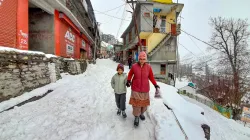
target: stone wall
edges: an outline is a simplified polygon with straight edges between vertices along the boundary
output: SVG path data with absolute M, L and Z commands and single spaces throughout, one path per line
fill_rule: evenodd
M 46 85 L 52 82 L 56 82 L 58 80 L 62 78 L 60 73 L 68 73 L 74 75 L 80 74 L 86 71 L 87 65 L 87 61 L 71 60 L 63 59 L 65 58 L 55 57 L 47 58 L 44 54 L 19 52 L 13 51 L 0 51 L 0 102 L 7 100 L 13 97 L 15 97 L 39 87 Z
M 68 72 L 69 74 L 74 75 L 80 74 L 86 71 L 87 66 L 87 62 L 83 60 L 82 61 L 80 60 L 66 60 L 68 59 L 62 61 L 64 62 L 61 63 L 61 67 L 64 73 Z
M 0 102 L 7 99 L 12 98 L 10 97 L 15 97 L 23 93 L 23 92 L 30 91 L 35 88 L 43 86 L 49 83 L 50 83 L 49 71 L 48 66 L 48 61 L 44 54 L 40 54 L 22 53 L 6 51 L 2 51 L 1 53 L 0 51 Z

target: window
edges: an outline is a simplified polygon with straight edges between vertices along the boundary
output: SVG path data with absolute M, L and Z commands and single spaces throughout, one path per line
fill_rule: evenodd
M 161 64 L 161 70 L 160 68 L 161 74 L 162 75 L 166 75 L 166 64 Z
M 150 17 L 150 13 L 146 12 L 144 13 L 144 17 Z
M 166 16 L 161 16 L 161 20 L 160 31 L 161 33 L 165 33 L 166 31 Z

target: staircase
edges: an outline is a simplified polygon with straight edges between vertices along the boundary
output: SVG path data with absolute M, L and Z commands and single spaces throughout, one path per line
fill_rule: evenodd
M 150 57 L 154 54 L 156 53 L 154 52 L 156 52 L 168 41 L 171 36 L 171 34 L 167 34 L 155 48 L 148 53 L 149 58 Z

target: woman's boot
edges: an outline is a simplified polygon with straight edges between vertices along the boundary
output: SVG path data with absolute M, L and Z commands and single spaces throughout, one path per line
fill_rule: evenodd
M 139 118 L 140 117 L 136 116 L 134 121 L 134 125 L 135 127 L 139 126 Z
M 142 114 L 141 113 L 140 118 L 141 120 L 145 120 L 145 116 Z

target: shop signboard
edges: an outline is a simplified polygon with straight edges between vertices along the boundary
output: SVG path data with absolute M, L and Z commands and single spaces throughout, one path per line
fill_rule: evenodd
M 68 44 L 66 44 L 66 51 L 68 55 L 72 56 L 74 53 L 74 47 L 72 45 Z
M 75 46 L 76 42 L 75 44 L 76 40 L 76 36 L 75 35 L 69 27 L 65 34 L 65 38 L 66 48 L 66 52 L 67 56 L 73 57 L 74 55 L 74 50 Z
M 81 48 L 85 50 L 86 50 L 86 43 L 83 39 L 82 42 Z

